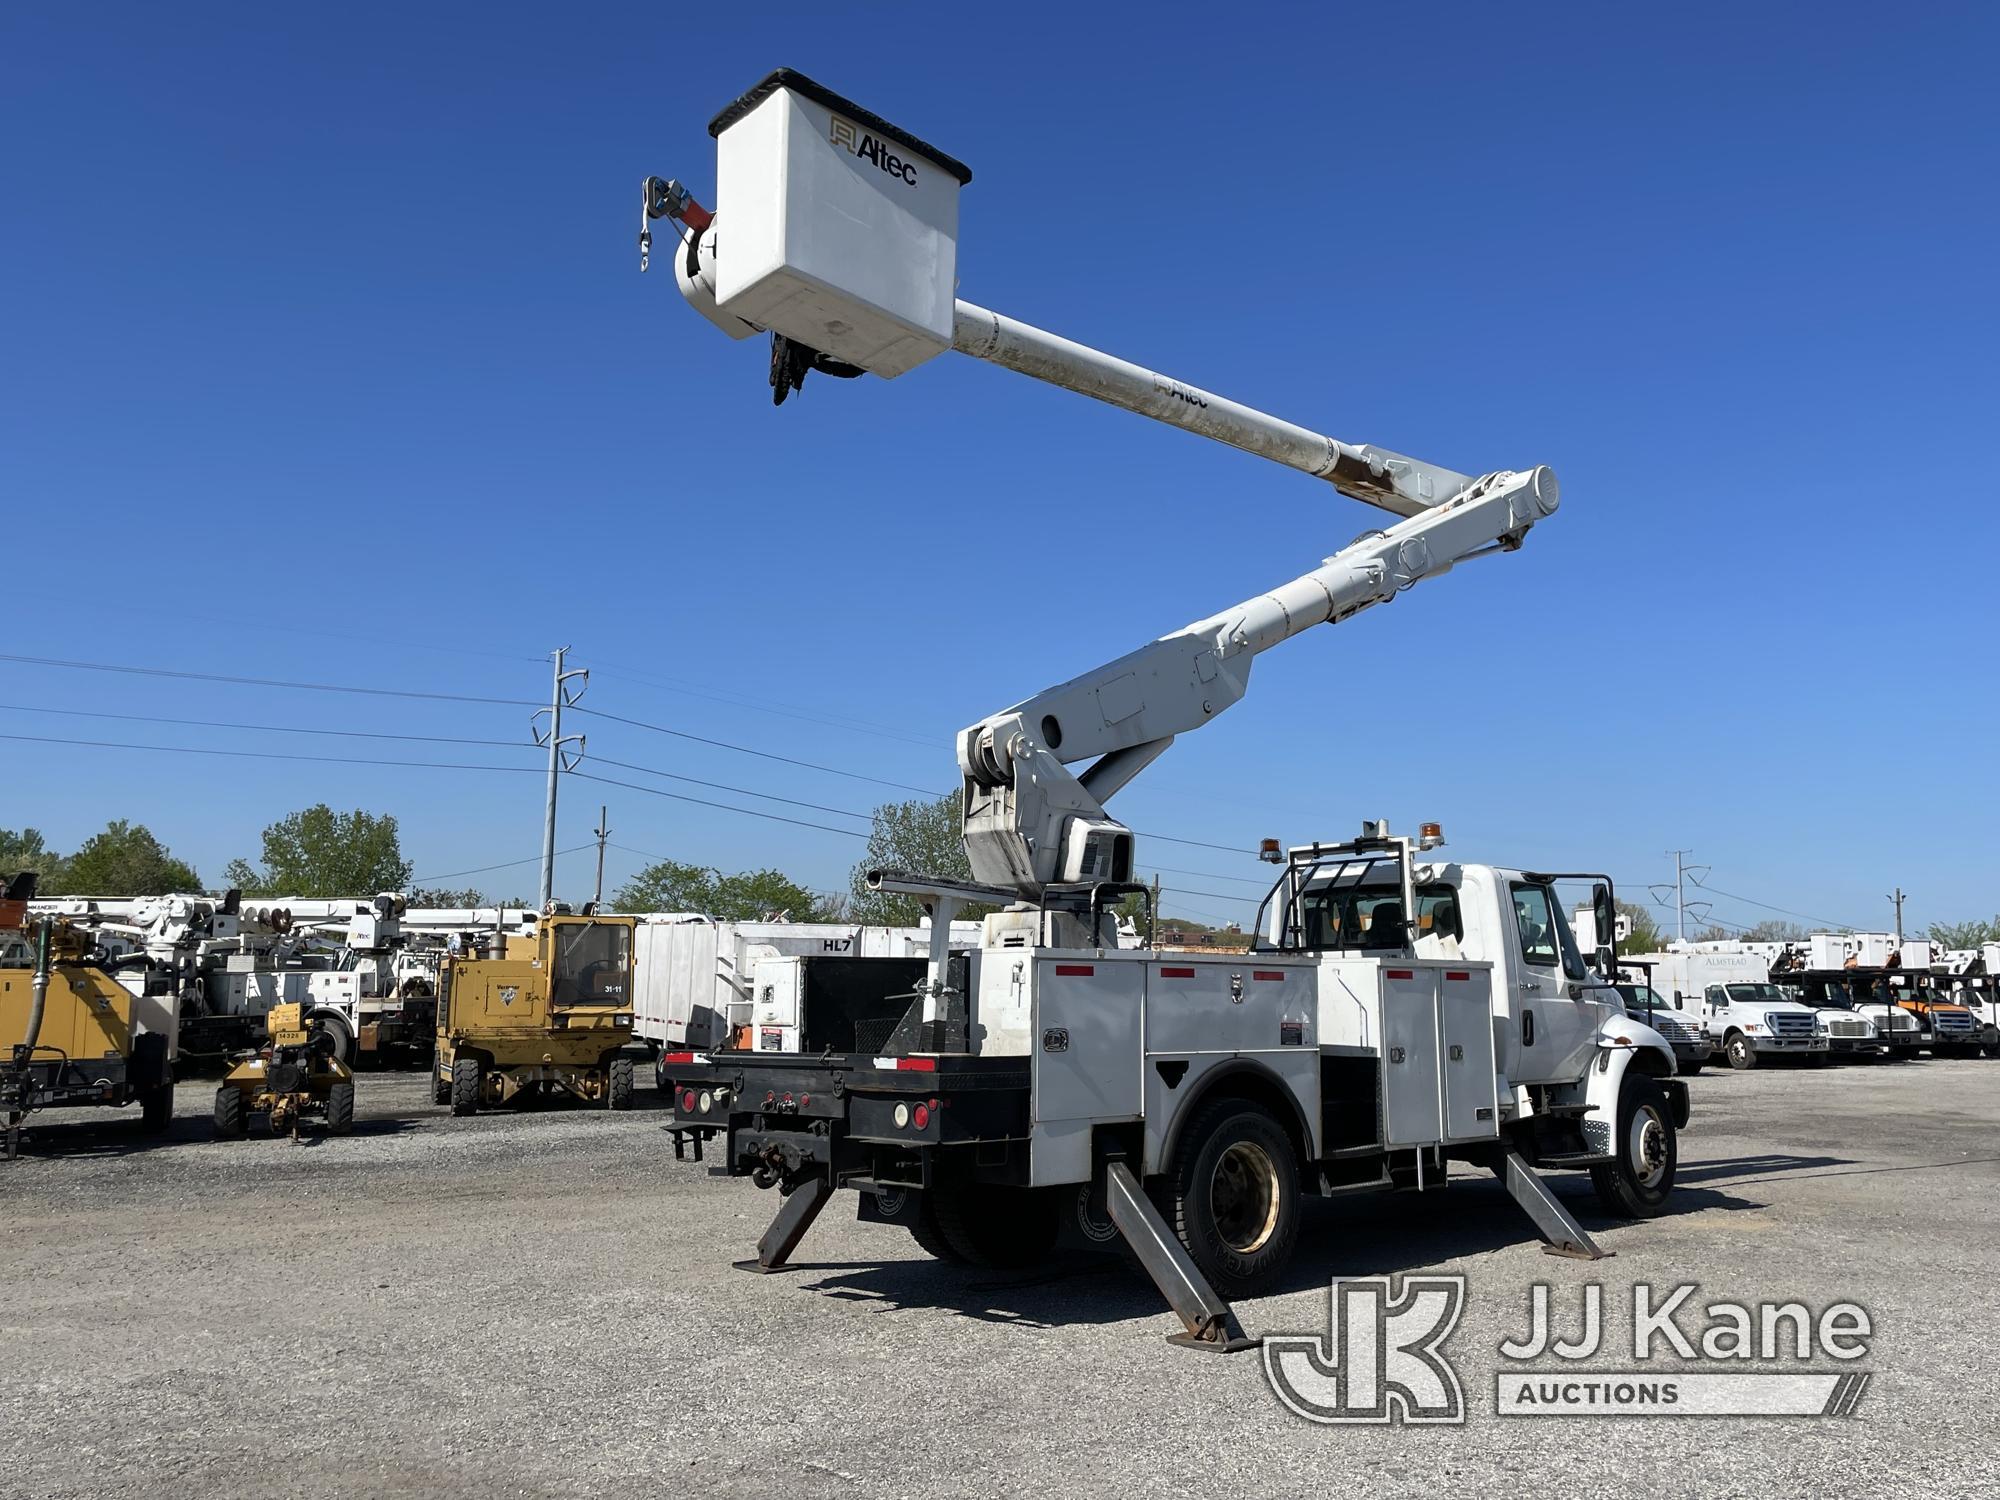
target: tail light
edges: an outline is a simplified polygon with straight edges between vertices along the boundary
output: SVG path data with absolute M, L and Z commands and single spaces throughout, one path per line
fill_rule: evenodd
M 694 1113 L 696 1109 L 696 1095 L 692 1089 L 683 1088 L 680 1095 L 680 1106 L 683 1113 Z
M 931 1110 L 928 1104 L 918 1102 L 911 1111 L 910 1117 L 912 1125 L 917 1129 L 921 1130 L 927 1127 L 931 1116 Z

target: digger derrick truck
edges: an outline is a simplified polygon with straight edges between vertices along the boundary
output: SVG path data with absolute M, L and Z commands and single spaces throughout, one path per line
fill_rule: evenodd
M 50 1107 L 140 1104 L 143 1128 L 157 1133 L 168 1128 L 172 1120 L 178 1013 L 176 995 L 129 991 L 95 961 L 95 935 L 55 914 L 31 914 L 35 875 L 0 876 L 0 944 L 7 956 L 0 964 L 0 1122 L 7 1158 L 17 1155 L 21 1126 L 33 1110 Z
M 1568 929 L 1553 875 L 1431 859 L 1443 836 L 1433 824 L 1411 839 L 1367 823 L 1359 839 L 1266 850 L 1284 868 L 1264 905 L 1252 953 L 1211 956 L 1118 947 L 1112 904 L 1134 894 L 1133 834 L 1106 805 L 1172 745 L 1244 697 L 1257 655 L 1317 625 L 1339 623 L 1469 559 L 1515 550 L 1559 502 L 1548 468 L 1468 475 L 1311 431 L 954 298 L 957 194 L 971 173 L 944 153 L 797 73 L 778 71 L 717 116 L 717 207 L 711 213 L 682 182 L 650 177 L 643 188 L 642 267 L 658 220 L 676 227 L 675 274 L 685 299 L 732 338 L 771 335 L 771 387 L 780 402 L 812 373 L 896 377 L 950 348 L 1300 469 L 1398 517 L 1295 578 L 969 726 L 956 741 L 969 883 L 882 870 L 870 883 L 926 900 L 934 941 L 915 993 L 864 995 L 810 1009 L 796 1050 L 668 1053 L 660 1060 L 677 1126 L 722 1138 L 722 1172 L 780 1189 L 781 1207 L 744 1270 L 779 1271 L 837 1189 L 857 1189 L 861 1217 L 898 1223 L 941 1259 L 986 1264 L 1029 1263 L 1058 1241 L 1129 1246 L 1184 1324 L 1174 1341 L 1210 1351 L 1248 1347 L 1228 1299 L 1270 1290 L 1293 1253 L 1303 1196 L 1372 1188 L 1442 1189 L 1453 1159 L 1495 1171 L 1556 1251 L 1601 1254 L 1541 1180 L 1536 1167 L 1588 1169 L 1607 1205 L 1627 1216 L 1664 1210 L 1689 1102 L 1668 1044 L 1621 1009 L 1608 947 L 1584 959 Z M 945 937 L 958 908 L 998 902 L 974 950 L 953 954 Z M 1586 876 L 1599 932 L 1613 927 L 1611 882 Z

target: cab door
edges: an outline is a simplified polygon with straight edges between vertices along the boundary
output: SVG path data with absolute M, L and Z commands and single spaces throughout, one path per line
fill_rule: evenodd
M 1507 883 L 1505 911 L 1511 911 L 1515 930 L 1514 996 L 1518 1017 L 1520 1074 L 1509 1076 L 1518 1083 L 1575 1079 L 1594 1051 L 1600 1005 L 1571 943 L 1566 942 L 1559 904 L 1549 886 L 1515 878 Z

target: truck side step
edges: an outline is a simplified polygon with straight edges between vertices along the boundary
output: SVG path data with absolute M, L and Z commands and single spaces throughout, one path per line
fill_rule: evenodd
M 1514 1199 L 1528 1214 L 1545 1240 L 1544 1252 L 1578 1259 L 1597 1260 L 1613 1254 L 1598 1247 L 1515 1149 L 1510 1148 L 1505 1152 L 1503 1180 Z
M 1227 1354 L 1260 1346 L 1263 1340 L 1245 1335 L 1229 1304 L 1214 1291 L 1152 1204 L 1124 1162 L 1111 1161 L 1106 1168 L 1106 1203 L 1112 1221 L 1182 1322 L 1186 1331 L 1169 1337 L 1167 1341 L 1182 1347 Z

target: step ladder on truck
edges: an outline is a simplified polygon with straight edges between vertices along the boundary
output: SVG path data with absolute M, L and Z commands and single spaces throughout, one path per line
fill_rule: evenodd
M 1133 1251 L 1185 1325 L 1175 1341 L 1214 1351 L 1248 1346 L 1228 1300 L 1270 1290 L 1293 1253 L 1303 1196 L 1377 1187 L 1442 1188 L 1450 1160 L 1479 1162 L 1499 1175 L 1555 1250 L 1601 1254 L 1541 1179 L 1536 1167 L 1585 1168 L 1620 1214 L 1650 1216 L 1667 1206 L 1689 1099 L 1669 1045 L 1619 1007 L 1611 952 L 1579 953 L 1550 875 L 1435 859 L 1441 829 L 1406 838 L 1370 823 L 1358 839 L 1266 851 L 1280 869 L 1250 954 L 1213 956 L 1118 947 L 1112 906 L 1147 889 L 1133 880 L 1133 834 L 1104 806 L 1173 743 L 1243 697 L 1256 655 L 1318 624 L 1340 622 L 1468 559 L 1515 550 L 1559 500 L 1548 468 L 1463 475 L 1367 445 L 1346 444 L 954 298 L 957 192 L 971 174 L 951 157 L 796 73 L 778 71 L 716 117 L 717 210 L 705 210 L 679 181 L 646 180 L 641 265 L 662 218 L 677 230 L 673 264 L 684 297 L 732 337 L 770 334 L 773 396 L 780 402 L 812 372 L 894 377 L 951 348 L 1298 468 L 1397 517 L 1296 578 L 972 725 L 957 738 L 970 883 L 877 871 L 876 888 L 919 895 L 930 907 L 934 940 L 917 993 L 811 1012 L 796 1051 L 674 1051 L 662 1058 L 677 1125 L 721 1136 L 722 1172 L 780 1189 L 782 1205 L 745 1270 L 781 1270 L 835 1190 L 856 1188 L 862 1218 L 897 1222 L 940 1258 L 984 1264 L 1030 1263 L 1061 1238 Z M 953 954 L 945 934 L 964 903 L 999 903 L 974 950 Z M 1600 931 L 1613 927 L 1611 882 L 1591 876 Z

